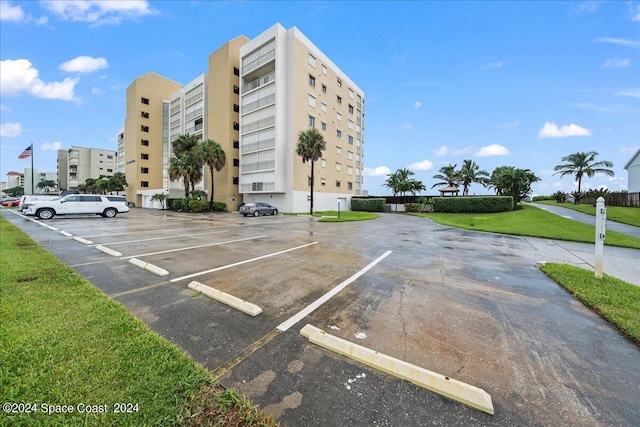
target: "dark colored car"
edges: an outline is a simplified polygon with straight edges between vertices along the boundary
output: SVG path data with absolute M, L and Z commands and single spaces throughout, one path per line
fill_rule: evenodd
M 249 215 L 257 216 L 262 215 L 278 215 L 278 209 L 274 206 L 267 203 L 255 202 L 257 203 L 248 203 L 240 207 L 239 212 L 245 217 Z

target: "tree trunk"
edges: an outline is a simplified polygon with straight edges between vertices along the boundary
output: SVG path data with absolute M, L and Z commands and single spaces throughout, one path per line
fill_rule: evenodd
M 310 200 L 310 214 L 312 217 L 313 213 L 313 198 L 314 178 L 314 162 L 315 161 L 311 160 L 311 171 Z
M 210 210 L 213 211 L 214 209 L 214 172 L 212 167 L 211 169 L 211 186 L 210 205 Z

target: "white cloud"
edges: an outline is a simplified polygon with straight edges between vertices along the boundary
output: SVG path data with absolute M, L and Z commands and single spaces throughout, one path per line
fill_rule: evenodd
M 616 93 L 615 95 L 618 96 L 629 96 L 633 97 L 640 98 L 640 86 L 639 88 L 635 88 L 621 91 Z
M 606 38 L 599 38 L 595 41 L 599 42 L 615 44 L 628 47 L 636 47 L 640 46 L 640 42 L 633 40 L 614 38 L 604 37 Z
M 629 11 L 631 15 L 631 20 L 635 22 L 640 22 L 640 3 L 638 3 L 634 4 L 630 2 L 628 3 L 629 7 Z
M 617 68 L 621 68 L 630 66 L 630 60 L 626 58 L 613 57 L 615 58 L 610 58 L 605 61 L 602 65 L 604 67 Z
M 0 104 L 0 112 L 10 112 L 13 110 L 10 107 L 4 104 Z
M 591 103 L 570 103 L 571 106 L 582 109 L 601 113 L 607 113 L 612 111 L 612 107 L 604 107 L 595 105 Z
M 503 67 L 504 66 L 504 62 L 502 61 L 496 61 L 498 62 L 493 62 L 486 64 L 483 65 L 482 68 L 487 69 L 499 69 Z
M 575 124 L 565 125 L 559 128 L 555 123 L 545 122 L 544 126 L 539 130 L 538 137 L 541 138 L 559 138 L 577 136 L 591 136 L 591 131 Z
M 389 168 L 385 166 L 379 166 L 374 169 L 368 168 L 364 168 L 363 173 L 364 176 L 372 176 L 370 177 L 385 176 L 392 173 L 391 172 Z
M 447 155 L 456 156 L 462 155 L 470 153 L 473 149 L 473 147 L 466 147 L 462 149 L 456 149 L 442 145 L 441 147 L 433 151 L 434 155 L 438 157 L 442 157 Z
M 620 153 L 625 154 L 634 154 L 640 147 L 640 146 L 634 146 L 630 147 L 621 147 L 619 151 Z
M 414 108 L 417 109 L 421 108 L 422 104 L 422 102 L 420 101 L 416 101 L 414 104 Z
M 512 122 L 504 122 L 495 124 L 494 127 L 502 129 L 511 128 L 515 128 L 520 126 L 520 121 L 514 121 Z
M 59 68 L 64 71 L 71 72 L 90 73 L 102 69 L 107 68 L 108 64 L 105 58 L 94 58 L 87 56 L 79 56 L 75 58 L 60 65 Z
M 66 100 L 74 100 L 74 87 L 78 83 L 78 79 L 67 78 L 61 82 L 44 82 L 40 79 L 38 70 L 26 59 L 19 59 L 17 60 L 10 60 L 0 61 L 0 90 L 3 95 L 18 95 L 23 92 L 28 93 L 36 97 L 42 98 Z
M 109 24 L 118 24 L 124 19 L 136 19 L 140 17 L 153 14 L 154 12 L 145 0 L 111 1 L 89 0 L 72 0 L 68 1 L 56 0 L 47 0 L 41 2 L 42 6 L 47 10 L 65 20 L 91 23 L 96 25 Z
M 553 175 L 555 172 L 552 170 L 541 170 L 538 172 L 539 176 L 546 177 L 554 176 Z
M 40 145 L 40 149 L 47 151 L 56 151 L 60 150 L 62 146 L 62 142 L 54 142 L 52 143 L 44 143 Z
M 510 154 L 508 149 L 501 145 L 495 144 L 483 147 L 474 154 L 479 157 L 498 156 L 505 156 Z
M 8 122 L 0 124 L 0 137 L 19 137 L 22 133 L 21 123 Z
M 24 12 L 20 6 L 15 6 L 11 5 L 8 1 L 0 1 L 0 20 L 5 21 L 11 21 L 20 22 L 24 20 L 25 16 Z
M 432 162 L 428 160 L 424 160 L 419 162 L 413 163 L 407 166 L 407 168 L 411 170 L 426 171 L 432 169 L 434 166 Z
M 400 123 L 398 126 L 399 129 L 407 130 L 411 130 L 413 127 L 414 126 L 410 123 L 406 123 Z

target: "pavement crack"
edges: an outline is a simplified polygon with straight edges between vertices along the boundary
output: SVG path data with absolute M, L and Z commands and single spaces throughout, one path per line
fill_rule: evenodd
M 402 313 L 406 283 L 402 287 L 400 294 L 400 300 L 398 308 L 397 313 L 402 321 L 403 344 L 404 348 L 402 360 L 406 360 L 408 350 L 407 345 L 407 340 L 406 321 Z

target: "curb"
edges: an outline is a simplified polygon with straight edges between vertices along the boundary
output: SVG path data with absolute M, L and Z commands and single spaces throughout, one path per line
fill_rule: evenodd
M 187 286 L 191 289 L 200 292 L 209 297 L 252 316 L 256 316 L 262 312 L 262 309 L 256 305 L 216 289 L 205 285 L 196 281 L 193 281 Z
M 97 249 L 107 254 L 115 257 L 119 257 L 122 256 L 122 253 L 116 251 L 101 245 L 96 245 L 96 249 Z
M 136 258 L 131 258 L 130 260 L 129 258 L 129 263 L 133 264 L 143 269 L 151 272 L 159 276 L 164 276 L 169 274 L 169 272 L 152 264 L 142 261 Z

